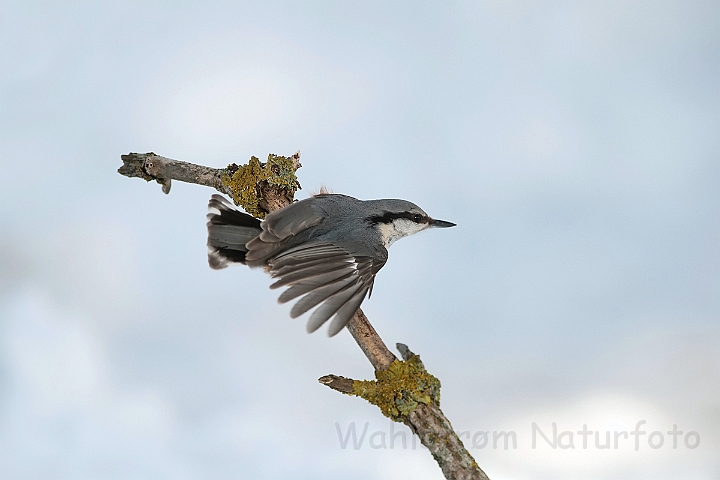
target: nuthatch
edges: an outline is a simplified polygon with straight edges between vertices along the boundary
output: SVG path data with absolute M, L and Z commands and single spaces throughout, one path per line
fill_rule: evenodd
M 216 270 L 234 263 L 246 264 L 251 267 L 262 267 L 277 280 L 270 288 L 289 286 L 280 296 L 278 302 L 284 303 L 301 296 L 290 311 L 294 319 L 320 304 L 310 317 L 307 326 L 308 332 L 313 332 L 334 316 L 329 328 L 329 336 L 334 336 L 348 323 L 366 296 L 371 293 L 375 276 L 389 258 L 387 248 L 399 239 L 432 227 L 453 227 L 454 223 L 431 218 L 419 207 L 408 201 L 393 199 L 362 201 L 349 196 L 337 194 L 320 194 L 295 203 L 271 213 L 262 221 L 239 211 L 221 195 L 213 195 L 209 203 L 208 226 L 209 265 Z

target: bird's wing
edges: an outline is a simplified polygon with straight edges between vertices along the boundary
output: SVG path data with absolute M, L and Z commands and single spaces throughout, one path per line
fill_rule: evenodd
M 267 260 L 283 250 L 294 237 L 304 231 L 321 223 L 325 216 L 321 210 L 313 207 L 314 197 L 312 197 L 292 204 L 269 214 L 261 224 L 262 232 L 255 238 L 247 243 L 248 252 L 246 256 L 246 262 L 250 267 L 264 266 Z
M 286 250 L 267 260 L 270 275 L 278 279 L 270 288 L 290 286 L 278 299 L 281 304 L 302 296 L 293 307 L 290 316 L 295 318 L 315 307 L 320 305 L 312 314 L 308 322 L 307 331 L 314 332 L 334 315 L 328 332 L 330 336 L 337 334 L 344 327 L 354 314 L 373 285 L 375 275 L 385 263 L 387 259 L 360 255 L 352 255 L 342 248 L 332 243 L 305 243 Z

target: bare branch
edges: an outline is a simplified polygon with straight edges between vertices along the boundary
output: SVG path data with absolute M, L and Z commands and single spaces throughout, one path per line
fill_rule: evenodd
M 157 155 L 151 152 L 146 154 L 132 153 L 120 156 L 125 164 L 118 169 L 118 173 L 128 177 L 137 177 L 145 179 L 146 181 L 155 180 L 162 185 L 164 193 L 169 193 L 172 179 L 184 182 L 208 186 L 228 195 L 232 195 L 232 191 L 222 183 L 222 175 L 225 169 L 217 169 L 171 159 Z
M 348 330 L 360 347 L 372 365 L 375 370 L 386 370 L 397 358 L 388 348 L 372 326 L 362 310 L 359 308 L 347 326 Z
M 400 343 L 396 343 L 396 347 L 401 354 L 402 358 L 406 361 L 408 360 L 415 355 L 407 346 L 407 345 Z
M 414 432 L 418 435 L 422 444 L 428 448 L 442 470 L 446 479 L 459 480 L 489 480 L 486 474 L 477 464 L 453 429 L 449 421 L 444 415 L 440 407 L 433 404 L 420 404 L 415 410 L 410 413 L 404 423 Z
M 395 419 L 406 424 L 429 450 L 438 463 L 447 479 L 460 480 L 489 480 L 463 445 L 439 407 L 439 381 L 425 372 L 430 377 L 437 383 L 438 394 L 437 401 L 419 402 L 406 414 Z M 169 193 L 172 180 L 198 184 L 210 187 L 237 200 L 239 192 L 233 190 L 233 184 L 226 179 L 241 168 L 234 164 L 220 170 L 171 159 L 151 153 L 143 154 L 131 153 L 121 156 L 124 164 L 117 172 L 128 177 L 138 177 L 149 181 L 154 180 L 161 184 L 165 193 Z M 346 327 L 376 371 L 376 376 L 393 376 L 392 371 L 399 360 L 388 348 L 372 326 L 363 311 L 359 308 Z M 273 185 L 265 181 L 256 186 L 258 205 L 260 212 L 270 212 L 291 204 L 294 191 L 282 186 Z M 327 375 L 318 380 L 332 389 L 346 394 L 357 395 L 356 385 L 366 383 L 335 375 Z M 404 344 L 396 344 L 405 362 L 412 362 L 424 371 L 423 363 Z M 293 171 L 300 167 L 300 151 L 291 157 Z M 398 394 L 407 396 L 407 391 L 398 390 Z
M 353 394 L 353 386 L 354 380 L 352 379 L 335 375 L 326 375 L 317 380 L 323 384 L 334 390 L 347 394 Z

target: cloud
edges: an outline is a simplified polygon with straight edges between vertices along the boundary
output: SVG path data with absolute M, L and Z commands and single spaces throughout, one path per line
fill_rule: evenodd
M 516 432 L 518 448 L 505 450 L 501 446 L 491 450 L 490 442 L 484 452 L 493 455 L 491 465 L 495 469 L 528 475 L 542 475 L 558 479 L 593 478 L 613 478 L 629 474 L 662 476 L 663 472 L 703 466 L 707 460 L 707 453 L 685 446 L 685 436 L 694 429 L 650 401 L 634 395 L 604 392 L 595 394 L 590 393 L 577 400 L 545 407 L 537 406 L 515 416 L 506 422 L 500 422 L 504 427 L 489 431 L 490 439 L 498 431 Z M 675 424 L 681 433 L 677 438 L 677 448 L 673 448 L 672 435 L 668 434 Z M 689 445 L 694 446 L 695 438 L 690 433 Z M 644 434 L 632 435 L 636 428 Z M 702 442 L 703 431 L 696 433 Z
M 30 263 L 33 277 L 33 283 L 52 295 L 57 303 L 80 312 L 101 315 L 94 317 L 105 322 L 121 319 L 125 323 L 133 318 L 126 313 L 137 306 L 140 300 L 141 271 L 137 242 L 133 233 L 124 224 L 111 220 L 98 220 L 92 217 L 96 214 L 89 211 L 86 219 L 83 214 L 55 229 L 45 230 L 28 239 L 24 245 L 17 247 L 25 259 Z
M 163 463 L 163 451 L 173 432 L 176 420 L 173 406 L 162 392 L 116 384 L 104 342 L 80 317 L 60 313 L 52 304 L 35 294 L 25 293 L 13 297 L 1 310 L 3 321 L 0 331 L 0 369 L 5 372 L 2 388 L 4 408 L 0 417 L 0 444 L 8 447 L 0 449 L 0 462 L 8 472 L 23 472 L 16 478 L 25 477 L 30 472 L 41 473 L 50 465 L 56 475 L 73 477 L 83 470 L 108 471 L 107 458 L 131 459 L 135 462 L 143 458 L 159 464 Z
M 223 32 L 201 38 L 180 50 L 151 74 L 152 81 L 137 109 L 142 112 L 139 128 L 156 145 L 170 144 L 174 150 L 186 151 L 201 147 L 227 153 L 236 148 L 271 141 L 278 150 L 278 138 L 288 144 L 302 145 L 319 136 L 325 135 L 354 118 L 368 107 L 373 98 L 373 88 L 367 77 L 358 71 L 334 65 L 304 49 L 301 45 L 275 32 L 247 30 L 232 32 Z

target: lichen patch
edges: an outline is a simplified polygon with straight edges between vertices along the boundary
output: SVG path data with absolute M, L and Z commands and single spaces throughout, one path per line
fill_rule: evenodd
M 387 370 L 376 371 L 376 381 L 353 381 L 353 395 L 359 396 L 379 407 L 384 415 L 395 421 L 403 421 L 420 403 L 427 404 L 433 403 L 439 407 L 440 401 L 440 381 L 435 377 L 426 371 L 419 357 L 415 355 L 406 361 L 395 360 Z
M 295 162 L 293 157 L 287 157 L 269 154 L 267 163 L 262 163 L 253 155 L 247 165 L 229 164 L 222 175 L 222 183 L 232 191 L 234 204 L 241 206 L 248 213 L 258 218 L 264 218 L 268 212 L 260 206 L 260 190 L 265 187 L 272 186 L 283 190 L 288 198 L 292 201 L 295 191 L 301 188 L 295 173 Z

